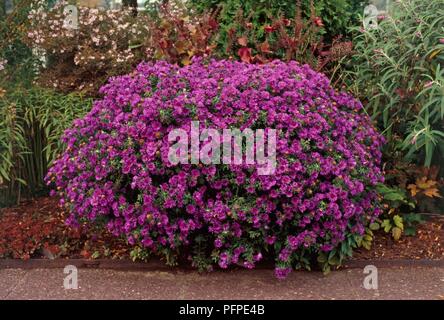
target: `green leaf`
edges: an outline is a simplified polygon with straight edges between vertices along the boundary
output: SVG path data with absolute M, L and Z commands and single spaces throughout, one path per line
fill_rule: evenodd
M 403 221 L 402 217 L 398 216 L 400 215 L 396 215 L 393 217 L 393 221 L 395 225 L 395 226 L 402 230 L 404 229 Z
M 402 229 L 401 229 L 398 227 L 393 227 L 392 230 L 392 235 L 394 239 L 394 240 L 398 241 L 400 238 L 402 234 Z
M 129 49 L 133 49 L 137 48 L 142 47 L 142 44 L 132 44 L 128 46 Z
M 405 227 L 404 234 L 407 236 L 415 236 L 416 234 L 416 228 L 414 227 L 407 227 L 406 229 Z
M 367 241 L 363 241 L 361 242 L 362 248 L 363 246 L 366 250 L 370 250 L 371 248 L 371 242 Z
M 390 231 L 392 227 L 391 223 L 389 219 L 384 219 L 382 223 L 381 222 L 381 227 L 383 227 L 385 232 L 387 233 L 390 232 Z
M 327 262 L 325 265 L 324 263 L 322 270 L 323 270 L 323 274 L 326 275 L 327 275 L 331 272 L 331 268 L 329 264 Z
M 331 256 L 328 260 L 328 263 L 333 266 L 338 266 L 340 264 L 340 260 L 338 256 L 336 255 Z
M 375 231 L 380 229 L 380 224 L 376 222 L 374 222 L 370 224 L 369 227 L 371 230 Z
M 320 253 L 317 258 L 317 260 L 318 262 L 323 264 L 323 263 L 327 262 L 327 255 L 324 253 Z

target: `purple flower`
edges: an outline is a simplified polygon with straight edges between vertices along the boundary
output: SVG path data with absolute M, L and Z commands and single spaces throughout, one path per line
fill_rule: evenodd
M 282 268 L 283 267 L 277 267 L 274 272 L 276 277 L 280 280 L 281 280 L 285 279 L 292 270 L 290 267 L 286 267 Z
M 375 186 L 383 180 L 381 168 L 381 149 L 384 139 L 375 129 L 370 118 L 365 114 L 361 103 L 348 94 L 335 91 L 327 77 L 293 61 L 288 63 L 277 61 L 262 65 L 245 64 L 240 62 L 196 59 L 183 69 L 163 61 L 141 64 L 129 75 L 112 78 L 101 90 L 103 98 L 95 102 L 91 111 L 66 131 L 62 139 L 67 147 L 50 169 L 46 180 L 54 189 L 50 195 L 61 196 L 60 202 L 70 213 L 67 223 L 75 226 L 84 220 L 92 224 L 106 218 L 108 230 L 114 235 L 127 237 L 129 245 L 138 245 L 150 253 L 165 256 L 192 254 L 192 260 L 213 261 L 223 268 L 240 263 L 249 269 L 262 259 L 262 252 L 270 245 L 280 249 L 274 257 L 277 261 L 276 276 L 283 279 L 291 270 L 290 265 L 300 258 L 309 259 L 304 253 L 330 252 L 350 235 L 360 235 L 365 229 L 364 221 L 370 221 L 380 214 Z M 259 175 L 253 163 L 212 164 L 193 163 L 191 149 L 187 157 L 189 164 L 171 164 L 168 155 L 171 144 L 167 136 L 175 128 L 191 134 L 191 122 L 200 121 L 199 130 L 232 128 L 275 129 L 279 132 L 276 143 L 276 169 L 273 175 Z
M 222 240 L 220 239 L 216 239 L 214 242 L 214 246 L 217 248 L 221 248 L 223 244 Z

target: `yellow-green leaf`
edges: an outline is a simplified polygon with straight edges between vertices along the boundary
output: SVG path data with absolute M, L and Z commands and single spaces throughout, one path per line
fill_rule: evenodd
M 392 235 L 394 239 L 394 240 L 398 241 L 400 239 L 402 232 L 402 230 L 398 227 L 393 227 L 392 230 Z
M 389 219 L 384 219 L 381 225 L 381 227 L 383 227 L 385 232 L 387 233 L 390 232 L 390 231 L 392 227 L 391 223 Z
M 379 223 L 375 222 L 374 222 L 370 224 L 369 227 L 370 229 L 376 231 L 377 229 L 378 231 L 380 227 Z
M 363 247 L 368 250 L 370 250 L 371 246 L 371 242 L 363 241 L 362 242 L 362 247 Z
M 404 228 L 403 223 L 403 219 L 399 215 L 395 215 L 393 218 L 393 223 L 394 221 L 395 226 L 401 229 L 401 232 Z

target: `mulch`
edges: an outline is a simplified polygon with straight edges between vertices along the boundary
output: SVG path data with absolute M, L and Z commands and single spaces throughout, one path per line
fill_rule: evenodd
M 85 225 L 75 229 L 65 225 L 66 213 L 60 209 L 56 198 L 43 197 L 25 202 L 19 206 L 0 209 L 0 258 L 9 258 L 26 260 L 33 258 L 46 258 L 53 259 L 58 258 L 81 259 L 130 259 L 131 246 L 123 239 L 115 237 L 102 229 L 91 229 Z M 444 260 L 444 217 L 435 217 L 418 226 L 416 236 L 410 237 L 404 236 L 398 241 L 394 241 L 390 235 L 381 231 L 376 233 L 371 249 L 367 250 L 362 248 L 355 250 L 352 260 L 371 260 L 375 261 L 388 260 Z
M 115 237 L 102 229 L 94 228 L 89 228 L 85 225 L 78 228 L 72 228 L 65 225 L 66 213 L 58 206 L 58 198 L 43 197 L 24 202 L 18 206 L 0 209 L 0 258 L 13 258 L 26 260 L 32 258 L 47 258 L 51 259 L 60 258 L 83 259 L 112 258 L 128 258 L 131 249 L 124 240 Z
M 415 260 L 444 260 L 444 216 L 440 217 L 434 217 L 417 226 L 417 231 L 415 236 L 404 236 L 396 242 L 390 235 L 380 231 L 376 234 L 372 246 L 370 250 L 360 248 L 353 253 L 353 260 L 402 260 L 408 259 Z

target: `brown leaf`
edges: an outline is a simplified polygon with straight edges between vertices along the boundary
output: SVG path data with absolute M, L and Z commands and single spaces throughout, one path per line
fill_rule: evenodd
M 254 57 L 254 61 L 260 64 L 264 64 L 270 61 L 265 57 L 261 55 L 255 55 Z
M 424 194 L 429 197 L 434 198 L 432 197 L 437 197 L 441 198 L 442 196 L 440 194 L 438 189 L 436 188 L 429 188 L 425 190 L 424 189 Z
M 416 180 L 416 184 L 420 189 L 424 189 L 424 190 L 435 186 L 437 183 L 436 181 L 432 180 L 428 180 L 427 177 L 423 177 Z
M 407 189 L 409 189 L 411 193 L 411 194 L 414 198 L 418 192 L 416 184 L 409 184 L 407 187 Z
M 186 52 L 186 43 L 183 41 L 178 41 L 175 43 L 175 47 L 179 55 L 180 55 Z
M 245 37 L 241 37 L 237 39 L 238 44 L 244 47 L 246 47 L 248 43 L 248 39 Z
M 191 62 L 191 61 L 189 57 L 190 56 L 185 56 L 181 61 L 182 65 L 186 66 L 190 64 Z
M 259 45 L 259 50 L 264 53 L 272 53 L 271 49 L 270 51 L 270 46 L 268 42 L 269 41 L 265 41 Z

